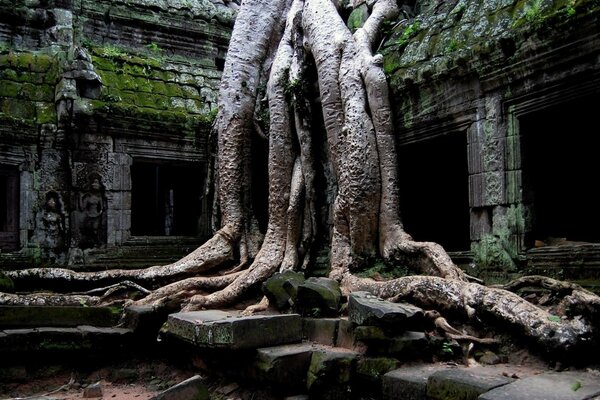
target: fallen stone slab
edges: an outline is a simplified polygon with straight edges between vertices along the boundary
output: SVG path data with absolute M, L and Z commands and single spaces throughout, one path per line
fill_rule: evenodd
M 512 400 L 516 399 L 537 400 L 581 400 L 594 399 L 600 397 L 600 377 L 591 373 L 572 371 L 567 371 L 563 372 L 549 372 L 521 379 L 507 385 L 493 389 L 479 396 L 478 400 Z
M 382 396 L 383 400 L 427 400 L 427 383 L 430 376 L 435 373 L 444 369 L 446 367 L 434 365 L 430 366 L 405 367 L 391 371 L 385 374 L 382 379 Z
M 165 390 L 152 397 L 151 400 L 188 400 L 192 399 L 197 400 L 208 400 L 210 396 L 208 388 L 202 377 L 198 375 L 196 375 Z
M 493 375 L 484 372 L 477 368 L 469 369 L 457 368 L 455 369 L 449 369 L 436 372 L 429 376 L 427 386 L 427 396 L 433 400 L 477 400 L 480 395 L 495 388 L 512 383 L 514 379 L 498 375 Z
M 250 316 L 243 316 L 234 313 L 217 310 L 205 310 L 207 311 L 182 312 L 169 315 L 165 327 L 167 334 L 188 342 L 200 347 L 213 348 L 242 349 L 250 349 L 298 342 L 302 341 L 302 318 L 297 314 L 254 315 Z
M 396 331 L 409 330 L 417 330 L 422 328 L 424 324 L 424 314 L 422 309 L 407 303 L 394 303 L 384 300 L 365 291 L 361 291 L 350 293 L 348 301 L 348 320 L 357 325 L 373 325 Z

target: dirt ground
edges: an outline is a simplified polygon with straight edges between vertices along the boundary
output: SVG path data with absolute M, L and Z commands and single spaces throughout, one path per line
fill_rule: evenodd
M 147 361 L 133 361 L 95 369 L 77 367 L 55 366 L 40 367 L 33 370 L 29 367 L 12 367 L 12 379 L 6 379 L 0 383 L 0 399 L 27 399 L 45 396 L 52 399 L 83 399 L 87 387 L 98 383 L 102 389 L 102 398 L 117 400 L 137 400 L 150 399 L 161 391 L 195 375 L 193 370 L 174 367 L 162 361 L 151 363 Z
M 183 363 L 174 363 L 168 359 L 153 358 L 149 355 L 143 359 L 134 359 L 101 366 L 88 365 L 80 363 L 76 366 L 54 365 L 0 368 L 0 399 L 44 400 L 57 399 L 83 399 L 87 386 L 99 383 L 102 389 L 102 400 L 139 400 L 150 399 L 162 391 L 195 375 L 205 376 L 211 398 L 233 400 L 277 400 L 282 399 L 261 388 L 251 387 L 222 378 L 208 376 L 209 370 L 203 361 L 192 356 Z M 491 365 L 485 365 L 471 359 L 426 363 L 429 365 L 442 364 L 448 367 L 463 368 L 467 367 L 476 368 L 481 374 L 502 375 L 518 379 L 553 370 L 576 369 L 558 364 L 550 364 L 533 355 L 525 349 L 515 348 L 504 361 Z M 583 368 L 591 372 L 597 373 L 600 380 L 600 371 L 596 368 Z M 402 365 L 424 364 L 421 362 L 411 362 Z M 101 397 L 88 397 L 92 399 Z
M 102 389 L 102 399 L 113 400 L 139 400 L 150 399 L 160 392 L 197 374 L 202 375 L 192 364 L 188 366 L 174 366 L 163 361 L 133 360 L 129 362 L 93 369 L 72 368 L 57 366 L 44 367 L 36 371 L 14 369 L 12 381 L 0 382 L 0 399 L 83 399 L 86 386 L 99 383 Z M 485 373 L 522 378 L 549 370 L 548 365 L 531 356 L 525 352 L 515 353 L 509 363 L 483 366 Z M 258 399 L 276 398 L 263 393 L 259 395 L 255 392 L 248 394 L 252 389 L 244 388 L 232 381 L 207 379 L 210 391 L 219 394 L 216 398 L 233 399 L 253 398 Z M 464 365 L 453 362 L 446 362 L 448 366 L 464 367 Z

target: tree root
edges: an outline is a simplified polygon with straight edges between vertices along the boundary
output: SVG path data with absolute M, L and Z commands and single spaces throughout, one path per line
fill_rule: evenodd
M 599 337 L 598 326 L 584 316 L 575 315 L 570 319 L 559 319 L 546 311 L 528 302 L 517 295 L 504 289 L 492 288 L 473 283 L 429 276 L 414 276 L 399 278 L 390 281 L 380 282 L 365 278 L 360 278 L 347 274 L 341 284 L 345 291 L 366 290 L 380 297 L 394 301 L 404 300 L 425 308 L 432 308 L 460 314 L 470 318 L 476 317 L 492 322 L 500 323 L 507 329 L 515 329 L 551 352 L 567 352 L 573 350 L 585 350 L 586 345 L 595 343 Z M 570 298 L 572 302 L 593 300 L 586 298 Z M 579 309 L 587 309 L 587 303 L 574 305 Z M 594 297 L 593 302 L 599 301 L 598 296 Z

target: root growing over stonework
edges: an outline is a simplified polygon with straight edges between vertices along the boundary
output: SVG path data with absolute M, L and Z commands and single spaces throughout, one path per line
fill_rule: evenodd
M 134 303 L 162 307 L 174 304 L 186 310 L 224 307 L 236 303 L 250 290 L 280 270 L 302 270 L 313 261 L 316 242 L 321 237 L 330 237 L 331 278 L 338 280 L 346 293 L 356 290 L 367 290 L 383 298 L 408 301 L 421 306 L 483 320 L 506 329 L 513 329 L 553 351 L 562 352 L 586 346 L 598 339 L 598 296 L 574 286 L 562 283 L 551 286 L 566 295 L 562 304 L 562 319 L 508 291 L 522 283 L 494 289 L 470 281 L 439 244 L 415 241 L 404 231 L 399 210 L 400 199 L 399 182 L 406 171 L 399 171 L 387 82 L 382 67 L 382 57 L 372 51 L 381 40 L 379 33 L 384 23 L 397 17 L 399 11 L 395 0 L 377 0 L 368 4 L 370 13 L 363 26 L 353 33 L 347 27 L 335 2 L 324 0 L 248 0 L 243 3 L 236 20 L 222 78 L 216 127 L 218 134 L 217 176 L 221 229 L 208 241 L 186 257 L 172 264 L 139 270 L 117 270 L 98 272 L 76 272 L 58 269 L 35 269 L 5 272 L 18 286 L 30 281 L 40 285 L 53 281 L 63 287 L 104 286 L 127 280 L 141 286 L 142 298 Z M 252 137 L 255 133 L 254 118 L 259 87 L 265 84 L 267 88 L 270 118 L 268 137 L 268 223 L 265 233 L 260 232 L 252 207 Z M 406 265 L 418 275 L 382 282 L 358 277 L 353 273 L 374 258 Z M 316 217 L 326 195 L 318 191 L 323 185 L 334 194 L 329 226 Z M 41 297 L 6 295 L 0 298 L 1 303 L 36 303 Z M 308 77 L 311 69 L 317 74 L 319 102 L 312 101 Z M 329 168 L 332 176 L 318 177 L 317 164 Z M 311 115 L 319 104 L 324 127 Z M 100 304 L 104 298 L 87 296 L 86 302 Z M 548 286 L 550 281 L 523 282 Z M 68 298 L 63 301 L 82 301 L 82 297 Z

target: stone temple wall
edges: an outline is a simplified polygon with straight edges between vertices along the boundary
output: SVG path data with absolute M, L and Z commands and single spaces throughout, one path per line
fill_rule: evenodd
M 210 200 L 200 191 L 207 174 L 209 132 L 215 115 L 218 86 L 237 3 L 216 0 L 166 1 L 16 0 L 1 0 L 0 5 L 0 181 L 3 213 L 0 222 L 0 266 L 66 264 L 81 268 L 158 263 L 181 256 L 199 244 L 210 231 Z M 154 182 L 153 193 L 135 187 L 132 176 L 145 184 Z M 195 220 L 190 223 L 177 216 L 183 206 Z M 132 217 L 138 226 L 136 235 L 132 235 Z
M 499 280 L 524 272 L 545 274 L 569 279 L 597 288 L 600 281 L 600 237 L 595 233 L 600 217 L 595 210 L 598 199 L 591 189 L 600 172 L 592 138 L 599 134 L 594 115 L 600 100 L 600 3 L 596 1 L 510 1 L 417 1 L 414 13 L 392 29 L 382 47 L 385 69 L 391 83 L 400 153 L 412 160 L 424 160 L 420 167 L 400 162 L 401 167 L 417 177 L 414 184 L 401 189 L 408 198 L 403 206 L 407 230 L 415 229 L 418 240 L 435 240 L 455 244 L 453 256 L 472 273 Z M 449 167 L 463 162 L 462 170 L 446 176 Z M 430 170 L 427 183 L 422 170 Z M 438 215 L 427 224 L 427 215 Z M 437 192 L 427 188 L 437 185 Z M 456 236 L 465 238 L 457 243 Z M 411 224 L 411 216 L 418 218 Z
M 0 191 L 7 192 L 0 210 L 7 209 L 0 222 L 1 265 L 60 263 L 89 268 L 110 265 L 147 265 L 151 253 L 157 264 L 173 256 L 168 250 L 176 248 L 182 255 L 209 234 L 209 198 L 196 192 L 182 200 L 188 210 L 195 209 L 191 225 L 177 220 L 178 195 L 202 185 L 206 178 L 210 126 L 214 117 L 218 84 L 237 3 L 214 0 L 0 0 Z M 596 161 L 594 137 L 598 135 L 594 109 L 600 102 L 600 3 L 596 0 L 455 0 L 405 2 L 402 16 L 387 28 L 379 50 L 392 90 L 401 172 L 402 211 L 406 229 L 418 240 L 437 240 L 471 273 L 500 281 L 524 272 L 539 273 L 575 280 L 593 288 L 600 279 L 600 211 L 594 189 L 600 167 Z M 369 8 L 365 2 L 350 16 L 350 26 L 359 26 Z M 139 190 L 139 180 L 150 190 Z

